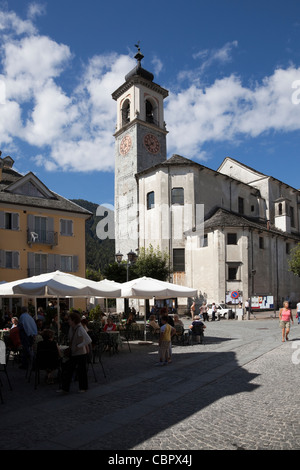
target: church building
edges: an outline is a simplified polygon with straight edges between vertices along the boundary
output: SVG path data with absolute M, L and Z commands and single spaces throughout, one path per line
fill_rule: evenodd
M 155 83 L 153 74 L 141 67 L 143 56 L 138 49 L 136 67 L 126 75 L 125 82 L 111 95 L 117 103 L 117 122 L 115 135 L 115 231 L 116 251 L 126 255 L 129 251 L 137 252 L 142 247 L 158 247 L 169 254 L 172 282 L 198 289 L 198 302 L 232 303 L 232 293 L 238 293 L 237 301 L 270 298 L 277 309 L 285 298 L 294 303 L 300 299 L 300 280 L 288 270 L 289 251 L 300 242 L 300 194 L 298 190 L 272 177 L 261 173 L 229 157 L 224 159 L 217 171 L 213 170 L 180 155 L 174 155 L 167 160 L 166 136 L 167 132 L 164 117 L 164 101 L 169 92 Z M 182 312 L 187 310 L 191 299 L 177 299 Z

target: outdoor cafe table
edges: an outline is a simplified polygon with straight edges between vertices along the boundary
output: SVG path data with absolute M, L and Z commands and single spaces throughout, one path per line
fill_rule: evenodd
M 4 340 L 4 336 L 9 336 L 10 329 L 0 329 L 0 340 Z
M 99 333 L 99 335 L 100 343 L 105 346 L 108 346 L 109 350 L 113 352 L 113 353 L 118 352 L 118 346 L 123 344 L 122 343 L 119 331 L 103 331 Z

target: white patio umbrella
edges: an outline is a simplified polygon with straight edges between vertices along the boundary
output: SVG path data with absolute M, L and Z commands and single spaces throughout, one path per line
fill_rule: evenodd
M 55 272 L 43 274 L 11 282 L 8 282 L 0 286 L 0 295 L 5 296 L 20 294 L 19 295 L 42 297 L 58 296 L 63 297 L 90 297 L 95 296 L 102 297 L 119 296 L 121 291 L 121 290 L 114 285 L 108 284 L 101 284 L 98 282 L 83 278 L 67 273 L 56 271 Z
M 115 298 L 120 297 L 121 293 L 121 286 L 122 284 L 115 281 L 110 280 L 106 279 L 104 279 L 100 281 L 97 281 L 101 288 L 105 289 L 112 292 L 112 295 L 108 295 L 105 297 L 106 301 L 106 310 L 107 308 L 107 299 L 110 298 Z M 114 295 L 117 293 L 119 295 Z
M 59 313 L 59 298 L 62 297 L 80 298 L 85 297 L 119 297 L 122 289 L 115 287 L 117 286 L 107 283 L 102 285 L 98 282 L 83 278 L 67 273 L 56 271 L 55 272 L 43 274 L 7 283 L 0 285 L 0 296 L 6 297 L 13 296 L 42 297 L 57 297 L 58 301 L 58 315 Z
M 147 277 L 143 277 L 141 278 L 135 279 L 122 284 L 121 293 L 121 297 L 125 298 L 146 299 L 150 299 L 154 297 L 158 299 L 165 299 L 179 297 L 195 297 L 197 294 L 197 289 L 194 289 L 187 287 Z M 146 311 L 144 317 L 144 322 L 145 326 L 144 331 L 144 337 L 146 340 Z

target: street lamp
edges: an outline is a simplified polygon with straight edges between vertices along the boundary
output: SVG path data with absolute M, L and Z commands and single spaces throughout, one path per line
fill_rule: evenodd
M 127 269 L 127 282 L 129 279 L 129 266 L 135 263 L 137 256 L 137 254 L 131 250 L 130 251 L 127 255 L 126 267 Z M 123 258 L 123 254 L 119 252 L 115 255 L 117 263 L 119 264 L 121 263 Z
M 137 254 L 132 250 L 131 249 L 129 253 L 127 253 L 126 270 L 126 279 L 128 283 L 129 277 L 129 266 L 135 263 L 137 256 Z M 129 301 L 128 299 L 124 299 L 124 309 L 126 316 L 127 316 L 129 309 Z M 117 263 L 120 265 L 120 262 L 121 264 L 123 258 L 123 254 L 119 252 L 115 255 Z

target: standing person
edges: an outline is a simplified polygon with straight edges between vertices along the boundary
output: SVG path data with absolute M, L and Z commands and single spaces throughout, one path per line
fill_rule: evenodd
M 200 308 L 200 318 L 202 314 L 203 321 L 208 321 L 208 314 L 207 312 L 208 308 L 205 302 L 203 302 L 202 306 Z
M 216 305 L 213 301 L 212 306 L 212 321 L 215 321 L 216 315 Z
M 165 315 L 161 317 L 161 321 L 162 325 L 160 330 L 159 345 L 159 357 L 160 361 L 159 361 L 158 365 L 165 365 L 171 362 L 170 348 L 171 344 L 171 339 L 172 337 L 176 332 L 175 328 L 171 326 L 168 322 L 168 317 L 169 316 Z
M 191 318 L 192 316 L 192 321 L 194 320 L 195 310 L 195 302 L 194 300 L 190 308 Z
M 87 358 L 89 351 L 89 345 L 92 341 L 90 337 L 82 325 L 80 315 L 74 310 L 69 316 L 69 323 L 70 327 L 69 332 L 69 338 L 70 356 L 68 361 L 63 364 L 62 375 L 62 389 L 58 392 L 69 392 L 73 374 L 76 368 L 77 368 L 79 386 L 79 392 L 85 392 L 88 388 L 87 365 Z
M 300 324 L 300 300 L 297 304 L 297 312 L 296 317 L 298 320 L 298 324 Z
M 293 324 L 293 318 L 291 309 L 289 309 L 289 302 L 284 300 L 283 304 L 283 308 L 281 308 L 279 314 L 280 326 L 282 329 L 282 342 L 286 341 L 285 340 L 285 338 L 288 342 L 288 335 L 290 331 L 290 322 L 291 320 Z
M 245 307 L 247 318 L 248 319 L 250 319 L 250 305 L 249 300 L 248 298 L 245 302 Z
M 21 314 L 18 325 L 20 338 L 22 345 L 22 363 L 20 368 L 27 369 L 29 362 L 30 356 L 33 354 L 32 349 L 35 337 L 38 333 L 36 324 L 34 320 L 27 310 L 27 307 L 21 307 Z

